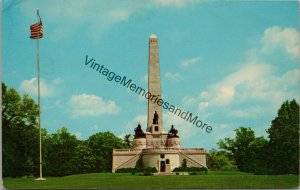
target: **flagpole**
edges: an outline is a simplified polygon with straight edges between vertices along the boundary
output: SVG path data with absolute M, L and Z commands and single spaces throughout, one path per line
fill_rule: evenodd
M 38 76 L 38 118 L 39 136 L 39 168 L 40 176 L 35 180 L 46 180 L 42 175 L 42 145 L 41 128 L 41 116 L 40 99 L 40 67 L 39 50 L 39 38 L 37 38 L 37 58 Z M 37 10 L 37 18 L 39 21 L 39 16 L 38 9 Z

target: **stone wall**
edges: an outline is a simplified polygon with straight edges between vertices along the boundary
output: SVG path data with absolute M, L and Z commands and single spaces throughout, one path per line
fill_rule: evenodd
M 117 169 L 124 168 L 133 168 L 137 165 L 136 164 L 140 157 L 141 150 L 122 149 L 121 149 L 114 149 L 113 152 L 112 169 L 113 174 Z

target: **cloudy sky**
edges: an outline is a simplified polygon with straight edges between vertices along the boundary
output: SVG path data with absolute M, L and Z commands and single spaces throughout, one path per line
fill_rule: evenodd
M 296 99 L 299 103 L 299 83 L 300 79 L 299 60 L 298 2 L 250 2 L 232 1 L 228 2 L 187 0 L 111 0 L 3 0 L 2 42 L 3 46 L 2 70 L 3 80 L 7 85 L 16 89 L 22 94 L 27 93 L 37 100 L 37 82 L 36 41 L 29 39 L 29 26 L 36 22 L 36 9 L 39 8 L 44 27 L 44 37 L 40 42 L 42 113 L 42 127 L 51 133 L 64 126 L 79 138 L 84 139 L 97 132 L 110 131 L 120 137 L 128 133 L 132 133 L 139 121 L 146 130 L 147 104 L 146 99 L 114 82 L 110 82 L 84 65 L 86 55 L 95 59 L 97 63 L 104 65 L 109 70 L 132 79 L 137 85 L 147 88 L 148 39 L 153 32 L 158 36 L 161 71 L 161 85 L 163 98 L 182 109 L 187 110 L 199 116 L 202 121 L 210 124 L 214 130 L 209 134 L 164 110 L 164 130 L 169 130 L 171 123 L 178 129 L 183 147 L 203 147 L 208 150 L 215 147 L 218 139 L 234 136 L 234 129 L 242 126 L 254 128 L 255 134 L 267 137 L 266 130 L 276 115 L 279 107 L 286 100 Z

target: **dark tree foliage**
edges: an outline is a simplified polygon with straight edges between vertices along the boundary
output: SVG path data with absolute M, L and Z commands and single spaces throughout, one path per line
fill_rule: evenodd
M 268 162 L 268 166 L 272 174 L 299 174 L 299 104 L 294 100 L 284 102 L 281 107 L 278 111 L 278 115 L 272 122 L 271 127 L 267 131 L 270 139 L 267 148 Z
M 228 138 L 219 141 L 218 144 L 220 149 L 227 152 L 235 161 L 240 171 L 247 172 L 251 172 L 257 174 L 299 174 L 299 104 L 294 100 L 284 102 L 278 111 L 278 115 L 272 122 L 271 127 L 266 131 L 269 135 L 269 141 L 268 141 L 262 137 L 255 137 L 253 129 L 243 127 L 236 129 L 236 137 L 232 139 Z
M 92 150 L 92 154 L 96 155 L 96 163 L 93 169 L 94 172 L 110 172 L 112 168 L 112 150 L 115 148 L 126 148 L 127 146 L 122 140 L 110 132 L 99 132 L 87 138 L 87 146 Z
M 71 161 L 74 156 L 75 151 L 76 147 L 79 143 L 79 142 L 76 138 L 76 136 L 69 133 L 67 129 L 67 128 L 62 127 L 64 128 L 58 130 L 57 133 L 52 134 L 50 135 L 46 138 L 44 146 L 46 146 L 47 151 L 46 154 L 44 161 L 45 161 L 45 175 L 52 176 L 63 176 L 73 174 L 73 169 L 72 171 L 73 166 Z
M 215 149 L 211 149 L 213 150 L 210 150 L 208 155 L 207 156 L 207 167 L 211 170 L 218 170 L 229 171 L 233 171 L 237 170 L 237 168 L 235 164 L 234 165 L 234 160 L 231 158 L 230 158 L 229 154 L 223 151 L 218 151 Z
M 126 134 L 123 138 L 124 143 L 125 143 L 127 148 L 131 148 L 133 144 L 133 136 L 130 134 Z
M 201 171 L 208 171 L 208 169 L 204 167 L 177 167 L 173 169 L 173 172 L 186 172 Z
M 88 147 L 86 142 L 85 141 L 81 141 L 76 147 L 72 158 L 70 162 L 71 162 L 72 168 L 73 173 L 87 173 L 94 172 L 94 170 L 96 163 L 96 155 L 94 155 L 92 149 Z
M 229 153 L 229 157 L 233 158 L 239 170 L 243 172 L 253 172 L 259 174 L 265 172 L 263 161 L 264 156 L 263 152 L 265 145 L 267 141 L 262 137 L 255 137 L 254 131 L 250 128 L 241 127 L 235 130 L 237 136 L 233 139 L 229 138 L 225 138 L 224 140 L 220 140 L 218 143 L 220 149 Z
M 38 141 L 38 129 L 36 119 L 38 112 L 37 106 L 34 101 L 26 94 L 21 98 L 15 89 L 9 88 L 2 82 L 2 130 L 3 164 L 2 162 L 3 170 L 3 176 L 8 176 L 15 177 L 27 175 L 33 175 L 37 174 L 38 170 Z

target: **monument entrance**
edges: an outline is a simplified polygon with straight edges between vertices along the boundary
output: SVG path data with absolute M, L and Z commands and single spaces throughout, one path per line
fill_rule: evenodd
M 165 172 L 166 171 L 165 162 L 166 161 L 160 161 L 160 172 Z

